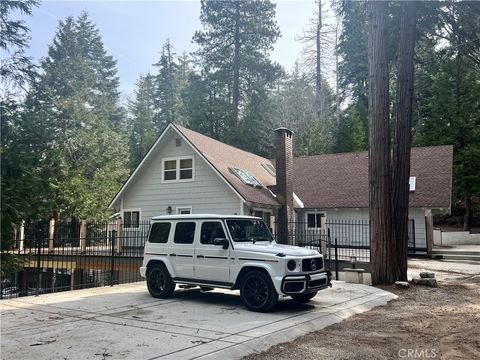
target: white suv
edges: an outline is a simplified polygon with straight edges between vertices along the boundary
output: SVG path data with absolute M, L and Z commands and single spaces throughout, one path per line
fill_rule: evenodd
M 176 283 L 191 286 L 199 286 L 204 290 L 215 288 L 239 289 L 243 301 L 249 310 L 265 312 L 273 309 L 278 300 L 279 294 L 288 295 L 299 302 L 307 302 L 316 295 L 317 291 L 331 286 L 331 273 L 325 269 L 323 256 L 316 251 L 299 247 L 277 244 L 261 218 L 247 216 L 201 215 L 192 215 L 160 216 L 152 218 L 148 239 L 145 245 L 143 265 L 140 269 L 141 275 L 147 278 L 148 290 L 153 297 L 166 298 L 173 296 Z

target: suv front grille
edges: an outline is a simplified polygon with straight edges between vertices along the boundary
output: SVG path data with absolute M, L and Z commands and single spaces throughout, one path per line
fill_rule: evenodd
M 317 271 L 322 269 L 323 267 L 323 261 L 322 257 L 316 257 L 318 258 L 304 259 L 303 258 L 302 265 L 302 271 Z

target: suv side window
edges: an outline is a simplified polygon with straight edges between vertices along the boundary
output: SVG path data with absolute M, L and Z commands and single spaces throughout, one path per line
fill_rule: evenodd
M 150 232 L 148 242 L 153 243 L 166 243 L 168 240 L 169 235 L 171 227 L 171 223 L 169 222 L 164 222 L 162 223 L 153 223 Z
M 203 222 L 201 229 L 201 233 L 200 240 L 201 244 L 213 245 L 213 240 L 216 238 L 226 238 L 222 225 L 220 222 Z
M 196 224 L 195 222 L 178 222 L 176 225 L 174 239 L 174 243 L 179 244 L 192 244 L 194 239 L 195 230 Z

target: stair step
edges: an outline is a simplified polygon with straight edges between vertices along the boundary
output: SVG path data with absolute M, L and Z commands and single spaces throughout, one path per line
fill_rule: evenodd
M 476 253 L 464 254 L 441 253 L 432 253 L 431 257 L 434 259 L 458 260 L 480 261 L 480 254 Z
M 452 251 L 432 250 L 432 255 L 438 255 L 436 254 L 445 255 L 455 255 L 476 256 L 480 256 L 480 252 L 478 251 L 468 251 L 466 250 Z

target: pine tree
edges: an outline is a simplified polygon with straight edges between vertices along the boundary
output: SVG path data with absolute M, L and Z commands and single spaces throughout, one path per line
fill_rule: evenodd
M 335 121 L 333 92 L 327 82 L 325 81 L 322 87 L 324 96 L 323 117 L 323 121 L 318 120 L 316 97 L 316 86 L 311 83 L 309 74 L 302 73 L 297 63 L 291 75 L 277 86 L 277 90 L 271 94 L 270 107 L 269 113 L 273 127 L 285 126 L 291 129 L 295 133 L 294 150 L 294 155 L 310 155 L 326 153 L 332 151 L 334 125 Z
M 235 130 L 240 123 L 242 109 L 245 109 L 252 96 L 255 96 L 255 101 L 262 97 L 262 93 L 252 94 L 258 90 L 263 91 L 262 87 L 273 83 L 279 71 L 279 67 L 271 62 L 268 58 L 268 54 L 279 35 L 279 30 L 274 19 L 275 13 L 275 5 L 266 0 L 258 1 L 214 1 L 202 0 L 200 18 L 205 30 L 195 32 L 194 41 L 201 47 L 197 54 L 200 58 L 206 72 L 215 74 L 216 81 L 222 81 L 224 85 L 223 91 L 227 97 L 230 104 L 230 109 L 228 129 L 238 134 Z
M 184 105 L 184 114 L 188 122 L 187 124 L 191 129 L 207 135 L 215 139 L 219 140 L 223 139 L 228 118 L 229 103 L 223 92 L 223 84 L 219 82 L 214 74 L 198 74 L 191 72 L 188 81 L 182 92 L 182 102 Z
M 9 249 L 14 239 L 15 230 L 22 220 L 29 216 L 37 203 L 34 199 L 30 199 L 30 194 L 35 193 L 39 185 L 39 179 L 33 176 L 32 170 L 35 164 L 24 150 L 22 142 L 20 124 L 22 108 L 22 99 L 24 90 L 36 76 L 36 69 L 31 60 L 25 53 L 29 40 L 29 30 L 24 21 L 13 18 L 13 14 L 31 15 L 33 8 L 39 4 L 36 0 L 18 1 L 2 0 L 0 4 L 0 48 L 2 55 L 0 73 L 1 80 L 0 91 L 0 120 L 1 148 L 0 152 L 1 174 L 0 182 L 1 200 L 0 227 L 0 247 L 1 279 L 3 287 L 3 280 L 20 269 L 24 261 L 21 257 L 4 250 Z
M 87 14 L 83 13 L 78 19 L 69 17 L 64 21 L 60 21 L 53 43 L 49 46 L 48 56 L 41 62 L 42 74 L 32 87 L 25 104 L 26 110 L 23 117 L 22 128 L 26 137 L 33 137 L 27 142 L 28 150 L 37 160 L 38 165 L 35 170 L 44 183 L 43 192 L 33 195 L 48 202 L 48 206 L 42 215 L 55 217 L 100 218 L 108 215 L 107 206 L 116 189 L 126 177 L 128 156 L 124 133 L 123 109 L 118 105 L 118 80 L 116 73 L 115 60 L 105 52 L 98 30 L 89 20 Z
M 306 44 L 303 51 L 302 58 L 303 62 L 307 68 L 309 74 L 311 73 L 313 81 L 315 85 L 316 105 L 317 115 L 320 121 L 325 121 L 324 107 L 329 105 L 325 104 L 324 87 L 326 80 L 328 72 L 332 67 L 334 46 L 333 38 L 335 31 L 330 24 L 326 23 L 325 19 L 328 16 L 326 8 L 326 2 L 321 0 L 315 0 L 315 7 L 314 16 L 311 20 L 308 28 L 299 40 Z
M 155 76 L 148 74 L 139 78 L 135 92 L 135 99 L 129 102 L 129 109 L 130 115 L 129 128 L 130 136 L 129 141 L 130 147 L 130 168 L 133 169 L 138 165 L 149 149 L 155 140 L 159 133 L 155 126 Z
M 177 78 L 178 66 L 175 61 L 175 54 L 173 51 L 173 47 L 168 39 L 167 42 L 163 45 L 161 58 L 155 65 L 158 69 L 158 74 L 156 77 L 157 88 L 156 89 L 156 107 L 157 113 L 155 117 L 155 124 L 158 131 L 163 130 L 168 123 L 176 121 L 176 105 L 178 101 L 177 93 L 178 95 L 176 79 Z
M 342 19 L 342 30 L 337 47 L 337 51 L 341 59 L 338 68 L 338 85 L 339 91 L 344 99 L 348 99 L 348 104 L 340 120 L 335 148 L 335 152 L 362 150 L 366 150 L 368 142 L 368 68 L 367 43 L 368 39 L 367 32 L 367 14 L 365 1 L 344 1 L 339 8 L 339 12 Z
M 10 0 L 2 0 L 0 3 L 0 47 L 2 54 L 0 73 L 1 80 L 1 92 L 0 96 L 2 101 L 11 100 L 12 97 L 21 95 L 19 91 L 23 90 L 25 86 L 35 75 L 36 68 L 32 63 L 30 57 L 25 54 L 25 49 L 28 45 L 30 39 L 29 30 L 24 20 L 11 19 L 11 14 L 16 12 L 23 15 L 31 15 L 33 8 L 39 4 L 39 0 L 26 0 L 22 1 Z
M 28 195 L 38 186 L 38 179 L 32 177 L 28 169 L 31 160 L 21 148 L 22 139 L 20 126 L 21 118 L 23 89 L 27 87 L 36 75 L 36 70 L 30 59 L 25 53 L 25 49 L 28 45 L 29 39 L 29 30 L 24 21 L 13 18 L 13 14 L 31 15 L 33 8 L 38 5 L 38 1 L 34 0 L 22 1 L 14 1 L 6 0 L 0 2 L 0 48 L 2 52 L 2 65 L 0 70 L 1 82 L 0 100 L 1 142 L 1 182 L 0 186 L 2 203 L 1 210 L 1 229 L 0 236 L 2 247 L 10 243 L 15 226 L 19 224 L 22 219 L 30 213 L 31 204 L 28 199 Z M 2 266 L 4 258 L 2 254 Z
M 407 281 L 408 232 L 409 206 L 409 186 L 410 168 L 412 115 L 413 109 L 414 69 L 414 55 L 416 28 L 416 1 L 401 3 L 401 21 L 398 57 L 398 71 L 397 80 L 395 128 L 392 165 L 393 215 L 393 228 L 396 245 L 397 273 L 397 280 Z
M 369 152 L 369 207 L 371 250 L 372 284 L 392 284 L 396 279 L 395 243 L 393 240 L 391 194 L 390 141 L 389 118 L 389 82 L 388 59 L 388 33 L 387 29 L 388 9 L 388 2 L 369 1 L 368 5 L 369 11 L 368 49 L 369 61 Z

